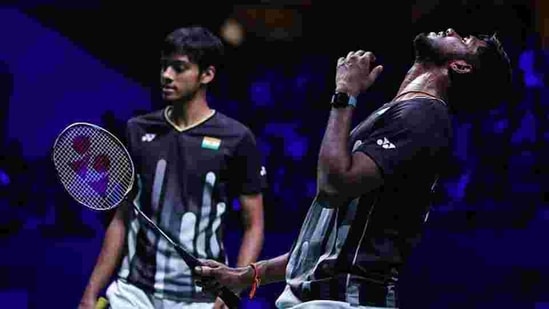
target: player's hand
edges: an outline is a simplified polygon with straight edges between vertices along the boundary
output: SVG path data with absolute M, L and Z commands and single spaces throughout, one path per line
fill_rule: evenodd
M 202 260 L 203 266 L 199 266 L 194 269 L 195 277 L 196 275 L 195 284 L 196 284 L 208 292 L 217 293 L 221 287 L 225 286 L 238 294 L 243 290 L 251 285 L 253 274 L 253 270 L 249 267 L 232 268 L 213 260 Z
M 351 96 L 357 96 L 362 92 L 368 89 L 375 81 L 383 69 L 381 65 L 374 66 L 376 58 L 373 53 L 360 50 L 355 52 L 351 51 L 346 57 L 339 58 L 337 62 L 336 73 L 336 92 L 341 92 L 346 93 Z

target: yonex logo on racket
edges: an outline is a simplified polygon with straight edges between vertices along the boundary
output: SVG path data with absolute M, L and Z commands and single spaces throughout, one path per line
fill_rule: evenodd
M 69 163 L 74 173 L 83 179 L 87 181 L 88 185 L 100 195 L 105 197 L 109 181 L 109 171 L 111 164 L 111 160 L 107 154 L 98 154 L 93 156 L 89 154 L 91 143 L 89 137 L 84 135 L 76 135 L 72 141 L 72 149 L 82 157 Z M 89 168 L 91 162 L 91 171 Z

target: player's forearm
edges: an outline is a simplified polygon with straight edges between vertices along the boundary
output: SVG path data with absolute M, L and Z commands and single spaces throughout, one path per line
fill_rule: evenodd
M 347 107 L 345 108 L 332 108 L 320 149 L 318 167 L 318 184 L 319 190 L 329 192 L 333 190 L 330 185 L 332 177 L 342 174 L 350 168 L 351 164 L 351 155 L 348 146 L 349 133 L 351 124 L 353 107 Z
M 84 297 L 96 298 L 99 293 L 107 284 L 119 264 L 125 242 L 126 227 L 122 219 L 117 213 L 107 228 L 104 241 L 98 258 L 96 264 L 84 293 Z
M 262 222 L 247 228 L 244 233 L 237 261 L 237 266 L 246 266 L 251 263 L 256 261 L 261 251 L 263 245 L 264 237 L 263 226 Z

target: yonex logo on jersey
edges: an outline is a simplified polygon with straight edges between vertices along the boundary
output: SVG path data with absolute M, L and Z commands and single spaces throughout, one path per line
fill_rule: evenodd
M 387 149 L 394 149 L 397 147 L 392 143 L 385 137 L 383 139 L 379 139 L 376 141 L 377 145 L 382 146 L 382 148 Z
M 142 136 L 142 141 L 145 142 L 151 142 L 156 136 L 157 135 L 153 134 L 148 133 Z
M 221 140 L 219 139 L 205 136 L 203 139 L 201 147 L 214 150 L 218 150 L 220 146 L 221 142 Z

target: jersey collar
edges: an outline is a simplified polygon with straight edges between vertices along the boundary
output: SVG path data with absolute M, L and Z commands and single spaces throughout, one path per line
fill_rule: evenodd
M 179 132 L 183 132 L 191 129 L 202 124 L 208 120 L 215 115 L 216 111 L 217 110 L 212 110 L 210 114 L 206 116 L 202 119 L 191 125 L 186 127 L 181 127 L 175 124 L 171 119 L 171 115 L 173 108 L 172 106 L 167 106 L 164 111 L 164 117 L 167 122 L 176 130 Z

